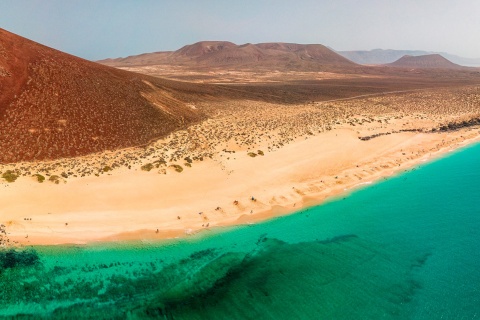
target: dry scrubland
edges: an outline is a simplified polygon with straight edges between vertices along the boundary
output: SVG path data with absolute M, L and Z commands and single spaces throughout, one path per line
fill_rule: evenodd
M 66 183 L 70 179 L 95 175 L 112 174 L 118 169 L 125 169 L 151 171 L 163 174 L 179 172 L 207 159 L 211 159 L 220 163 L 233 159 L 239 154 L 247 154 L 252 157 L 275 151 L 292 142 L 317 136 L 332 130 L 344 128 L 351 129 L 361 140 L 368 140 L 383 135 L 397 134 L 403 132 L 423 132 L 431 134 L 461 129 L 474 130 L 480 122 L 480 86 L 470 86 L 461 88 L 437 89 L 428 89 L 407 93 L 380 94 L 358 99 L 340 99 L 336 101 L 284 105 L 255 101 L 228 101 L 201 103 L 190 106 L 207 115 L 208 119 L 183 130 L 176 131 L 164 138 L 141 147 L 107 152 L 81 157 L 42 162 L 29 162 L 0 165 L 0 170 L 4 178 L 29 177 L 40 182 Z

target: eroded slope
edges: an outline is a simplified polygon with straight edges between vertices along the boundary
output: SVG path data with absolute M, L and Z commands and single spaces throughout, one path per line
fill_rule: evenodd
M 178 89 L 169 88 L 168 83 L 161 80 L 100 65 L 57 51 L 0 29 L 0 129 L 0 162 L 10 162 L 52 159 L 82 155 L 94 152 L 143 144 L 183 127 L 202 118 L 200 113 L 186 104 L 182 98 L 185 94 L 180 93 Z

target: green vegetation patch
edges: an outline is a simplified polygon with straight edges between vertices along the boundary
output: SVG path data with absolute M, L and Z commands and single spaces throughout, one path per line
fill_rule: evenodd
M 147 172 L 152 170 L 154 167 L 155 166 L 151 163 L 148 163 L 146 164 L 142 166 L 141 165 L 141 170 L 146 171 L 147 171 Z
M 60 183 L 60 179 L 62 179 L 57 175 L 52 175 L 51 177 L 50 175 L 49 181 L 55 183 L 55 184 L 59 184 Z
M 10 183 L 15 181 L 19 176 L 20 175 L 16 172 L 11 170 L 8 170 L 2 174 L 2 178 L 6 180 L 6 181 Z
M 39 174 L 34 174 L 33 177 L 35 177 L 39 183 L 43 183 L 45 181 L 45 177 L 43 175 Z

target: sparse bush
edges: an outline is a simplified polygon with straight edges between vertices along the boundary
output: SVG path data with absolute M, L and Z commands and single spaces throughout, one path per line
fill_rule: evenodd
M 264 152 L 261 150 L 259 150 L 257 151 L 258 155 L 264 156 Z
M 108 172 L 113 170 L 112 167 L 111 167 L 107 165 L 108 166 L 104 166 L 103 170 L 102 168 L 103 172 Z
M 2 178 L 6 180 L 6 181 L 10 183 L 15 181 L 19 176 L 20 175 L 16 172 L 11 170 L 7 170 L 6 172 L 2 174 Z
M 192 167 L 192 165 L 191 164 L 187 162 L 188 163 L 184 163 L 185 166 L 188 167 Z
M 141 165 L 141 170 L 146 171 L 147 171 L 147 172 L 152 170 L 154 167 L 155 166 L 151 163 L 148 163 L 146 164 L 142 166 Z
M 39 174 L 34 174 L 33 177 L 35 177 L 39 183 L 43 183 L 45 181 L 45 177 L 43 175 Z
M 257 154 L 253 152 L 249 152 L 248 155 L 251 157 L 256 157 L 257 155 Z
M 176 172 L 180 172 L 179 173 L 183 171 L 183 167 L 179 165 L 175 164 L 174 164 L 170 166 L 174 168 Z
M 49 181 L 55 183 L 55 184 L 59 184 L 60 182 L 60 177 L 57 175 L 52 175 L 51 177 L 50 175 Z

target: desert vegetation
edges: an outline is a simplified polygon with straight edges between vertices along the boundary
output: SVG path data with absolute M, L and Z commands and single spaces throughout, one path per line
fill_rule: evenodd
M 157 65 L 135 65 L 136 72 L 173 78 L 181 76 L 183 81 L 174 81 L 136 74 L 87 62 L 1 31 L 0 36 L 10 41 L 2 47 L 3 57 L 8 61 L 0 78 L 2 86 L 11 90 L 0 92 L 0 149 L 0 171 L 4 181 L 12 182 L 21 176 L 33 176 L 40 182 L 47 180 L 57 184 L 71 179 L 109 174 L 118 170 L 138 170 L 166 174 L 189 167 L 195 166 L 195 162 L 210 161 L 223 162 L 246 156 L 254 158 L 268 154 L 291 143 L 337 129 L 353 130 L 364 141 L 385 135 L 411 131 L 431 133 L 478 125 L 480 94 L 478 85 L 480 73 L 474 70 L 418 70 L 414 72 L 407 70 L 356 67 L 348 71 L 332 68 L 335 54 L 320 46 L 307 47 L 314 53 L 328 52 L 332 69 L 312 71 L 304 68 L 288 69 L 276 60 L 266 69 L 253 69 L 234 65 L 201 67 L 170 65 L 162 69 Z M 15 82 L 6 74 L 18 69 L 22 71 Z M 22 60 L 11 59 L 14 50 L 22 50 Z M 280 46 L 276 50 L 288 53 L 296 48 Z M 201 43 L 189 48 L 194 52 L 205 45 Z M 232 49 L 245 50 L 232 44 Z M 260 51 L 268 52 L 260 45 Z
M 45 177 L 43 175 L 39 174 L 35 174 L 33 175 L 39 183 L 43 183 L 45 181 Z
M 2 178 L 8 182 L 14 182 L 18 178 L 20 174 L 17 172 L 13 170 L 7 170 L 3 173 L 2 174 Z
M 114 172 L 118 169 L 151 171 L 157 173 L 167 173 L 164 169 L 170 166 L 177 171 L 183 170 L 180 161 L 186 166 L 207 160 L 220 162 L 232 160 L 242 155 L 238 151 L 245 151 L 244 155 L 255 157 L 267 154 L 293 142 L 337 129 L 345 129 L 354 130 L 360 139 L 368 140 L 383 135 L 404 132 L 423 132 L 432 134 L 436 132 L 477 125 L 479 121 L 480 87 L 474 86 L 426 90 L 401 93 L 382 94 L 361 98 L 324 102 L 320 101 L 300 104 L 277 104 L 258 101 L 226 101 L 198 103 L 197 108 L 207 115 L 208 119 L 184 129 L 175 131 L 163 138 L 141 147 L 105 152 L 89 156 L 42 162 L 26 162 L 0 166 L 2 177 L 8 181 L 14 181 L 19 176 L 26 176 L 35 173 L 54 183 L 69 179 Z

